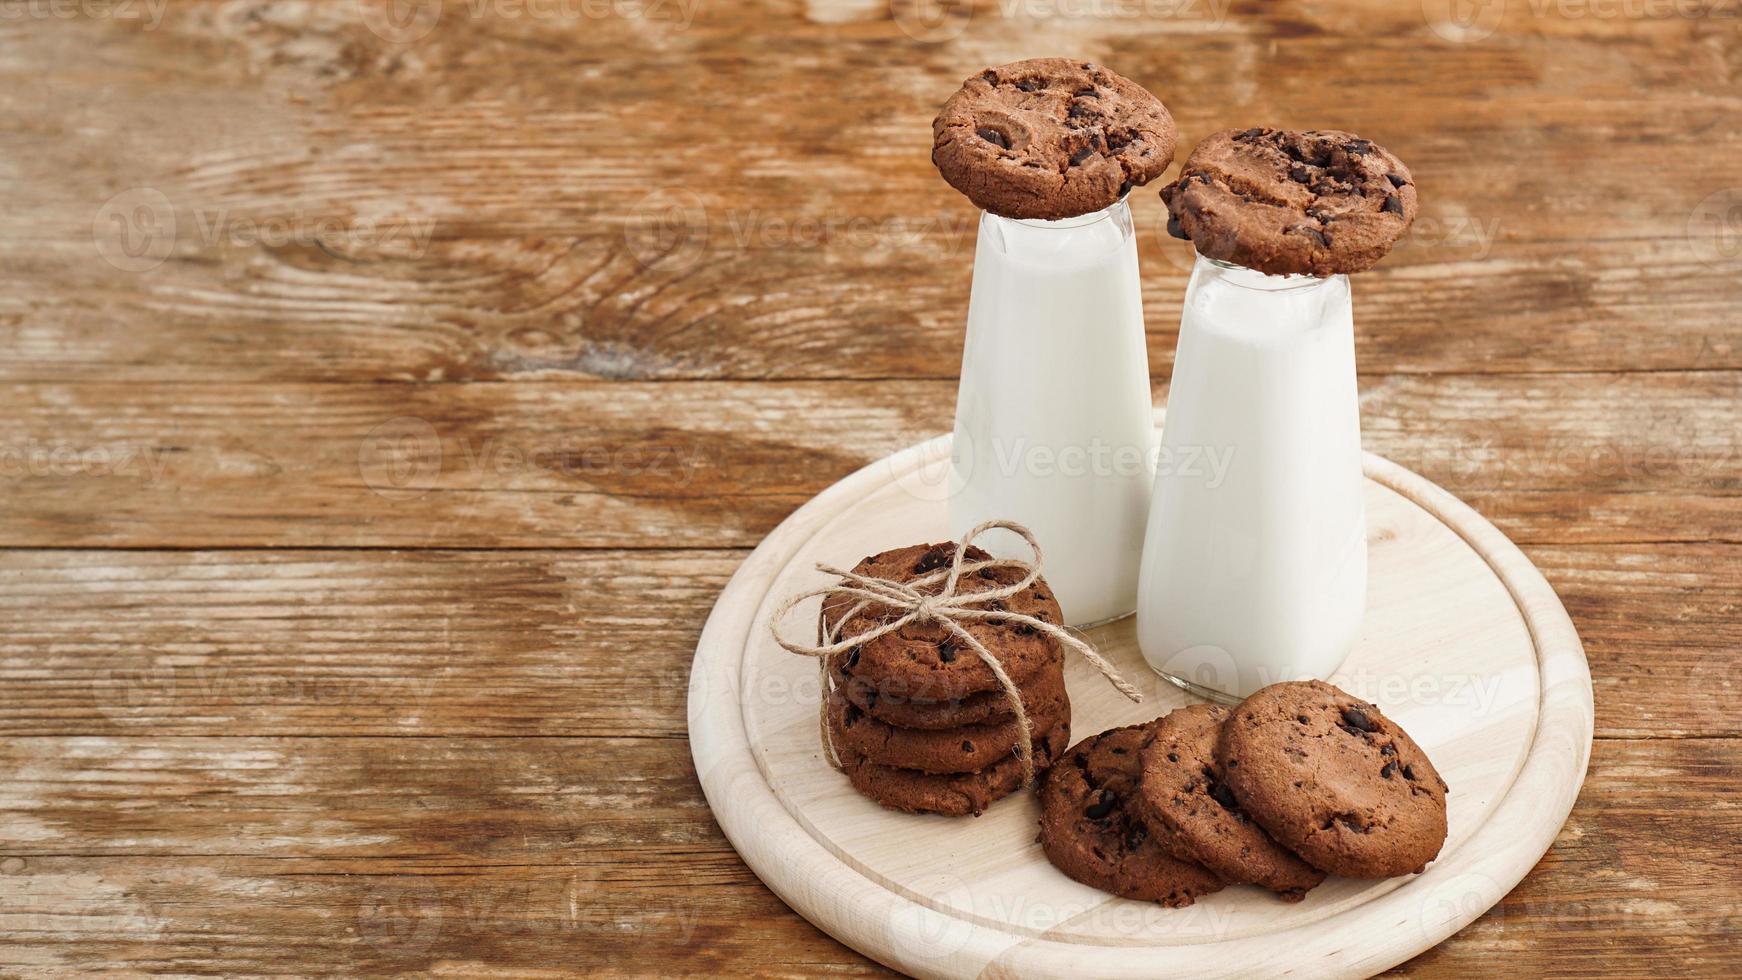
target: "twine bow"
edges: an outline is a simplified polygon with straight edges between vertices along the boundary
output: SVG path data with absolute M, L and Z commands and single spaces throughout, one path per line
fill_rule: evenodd
M 1025 784 L 1034 780 L 1033 732 L 1021 692 L 997 657 L 965 628 L 962 623 L 993 621 L 1019 624 L 1041 632 L 1081 655 L 1132 702 L 1142 702 L 1142 694 L 1088 644 L 1065 628 L 1026 614 L 980 606 L 1016 596 L 1039 579 L 1043 552 L 1028 528 L 1010 521 L 987 521 L 970 530 L 955 547 L 950 567 L 903 582 L 864 575 L 818 563 L 816 569 L 841 580 L 837 583 L 792 596 L 773 612 L 769 625 L 775 641 L 788 652 L 817 659 L 822 680 L 820 718 L 823 741 L 835 769 L 843 768 L 832 740 L 827 712 L 834 681 L 827 667 L 831 657 L 915 623 L 938 623 L 974 652 L 995 676 L 1009 701 L 1020 730 L 1017 752 L 1022 764 Z M 858 601 L 829 628 L 826 616 L 820 617 L 818 645 L 804 645 L 787 640 L 780 632 L 780 624 L 796 606 L 814 597 L 824 596 L 825 609 L 829 600 L 842 597 Z M 977 537 L 991 529 L 1005 529 L 1022 537 L 1033 555 L 1032 562 L 997 558 L 964 564 L 968 548 Z M 964 575 L 995 567 L 1023 568 L 1025 576 L 1016 583 L 979 591 L 956 592 L 957 585 Z M 838 640 L 833 634 L 865 609 L 874 605 L 892 608 L 902 615 L 869 630 Z M 936 592 L 923 591 L 940 580 L 943 586 Z

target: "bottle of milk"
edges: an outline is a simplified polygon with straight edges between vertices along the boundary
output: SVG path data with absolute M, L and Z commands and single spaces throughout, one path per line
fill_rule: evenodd
M 948 528 L 955 538 L 987 519 L 1010 519 L 1030 527 L 1044 549 L 1046 576 L 1069 624 L 1084 625 L 1128 615 L 1136 608 L 1139 553 L 1153 479 L 1153 421 L 1134 229 L 1130 210 L 1123 198 L 1104 210 L 1063 220 L 1017 220 L 983 212 L 977 240 L 966 341 L 952 447 Z M 981 541 L 998 556 L 1027 557 L 1016 536 L 998 530 Z
M 1244 697 L 1267 683 L 1309 677 L 1324 678 L 1338 668 L 1360 634 L 1366 590 L 1367 556 L 1351 298 L 1348 276 L 1274 276 L 1199 255 L 1187 289 L 1142 561 L 1137 625 L 1142 654 L 1155 671 L 1200 695 Z

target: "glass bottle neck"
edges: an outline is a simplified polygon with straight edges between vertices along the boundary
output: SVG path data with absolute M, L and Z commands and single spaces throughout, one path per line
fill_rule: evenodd
M 1123 198 L 1107 208 L 1087 214 L 1056 220 L 1010 218 L 983 211 L 980 229 L 980 247 L 991 249 L 1002 257 L 1026 262 L 1075 264 L 1107 260 L 1126 249 L 1134 247 L 1136 233 L 1127 200 Z
M 1197 254 L 1192 275 L 1195 280 L 1214 281 L 1238 288 L 1268 292 L 1293 291 L 1297 290 L 1316 291 L 1335 285 L 1346 289 L 1347 276 L 1342 274 L 1326 277 L 1319 277 L 1301 274 L 1273 275 L 1233 263 Z

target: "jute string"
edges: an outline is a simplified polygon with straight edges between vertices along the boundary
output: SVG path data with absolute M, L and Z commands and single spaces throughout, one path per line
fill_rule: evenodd
M 1022 613 L 978 607 L 1014 597 L 1041 578 L 1042 551 L 1029 529 L 1011 521 L 988 521 L 970 530 L 956 546 L 950 566 L 904 582 L 862 575 L 818 562 L 816 569 L 841 581 L 793 596 L 776 609 L 769 623 L 775 641 L 788 652 L 818 659 L 822 694 L 819 718 L 823 741 L 835 769 L 843 768 L 829 729 L 828 708 L 834 681 L 828 669 L 830 658 L 915 623 L 937 623 L 974 652 L 995 676 L 1008 699 L 1020 731 L 1017 749 L 1027 783 L 1035 777 L 1033 731 L 1021 692 L 997 657 L 962 624 L 983 621 L 1019 624 L 1041 632 L 1083 657 L 1111 684 L 1133 702 L 1142 702 L 1142 693 L 1082 639 L 1065 628 Z M 819 617 L 818 644 L 806 645 L 787 640 L 779 630 L 783 621 L 799 604 L 820 595 L 826 605 L 839 597 L 857 602 L 828 628 L 827 617 Z M 1032 560 L 994 559 L 964 563 L 969 546 L 981 533 L 1000 528 L 1020 535 L 1033 555 Z M 962 577 L 986 568 L 1022 568 L 1025 577 L 1015 583 L 978 591 L 955 591 Z M 832 634 L 872 605 L 890 608 L 901 614 L 867 631 L 839 638 Z M 943 586 L 935 592 L 924 591 L 941 580 Z

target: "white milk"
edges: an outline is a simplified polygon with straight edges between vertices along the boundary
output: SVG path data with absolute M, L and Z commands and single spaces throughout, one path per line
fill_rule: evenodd
M 953 443 L 948 526 L 957 537 L 985 519 L 1011 519 L 1030 527 L 1044 550 L 1044 573 L 1069 624 L 1092 623 L 1128 614 L 1135 610 L 1139 552 L 1152 484 L 1153 421 L 1134 231 L 1129 210 L 1123 200 L 1102 212 L 1059 221 L 1020 221 L 984 214 L 979 229 Z M 1019 539 L 1000 530 L 981 539 L 984 547 L 998 556 L 1027 557 Z
M 1199 257 L 1187 291 L 1143 556 L 1137 626 L 1142 653 L 1156 671 L 1198 687 L 1242 697 L 1266 684 L 1286 679 L 1325 678 L 1339 666 L 1359 636 L 1365 599 L 1367 559 L 1352 314 L 1348 278 L 1275 277 Z

